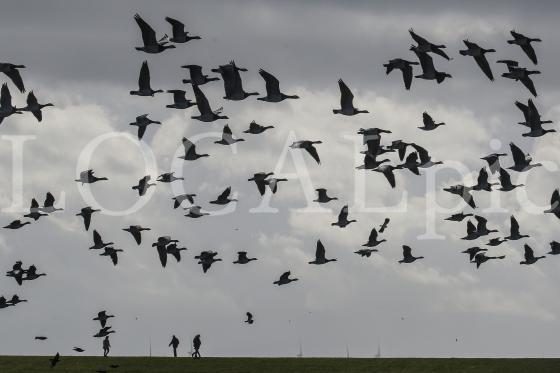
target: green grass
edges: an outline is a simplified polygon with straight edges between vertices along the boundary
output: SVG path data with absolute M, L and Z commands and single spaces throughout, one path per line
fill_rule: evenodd
M 100 369 L 106 369 L 113 372 L 192 373 L 316 373 L 363 373 L 379 372 L 384 373 L 431 373 L 444 372 L 461 373 L 465 372 L 482 373 L 537 373 L 560 372 L 560 359 L 420 359 L 416 358 L 404 359 L 389 358 L 375 359 L 313 358 L 205 358 L 198 360 L 182 358 L 110 357 L 62 357 L 60 363 L 52 371 L 49 364 L 49 357 L 33 356 L 2 356 L 0 360 L 0 373 L 66 372 L 94 372 Z M 109 369 L 109 364 L 117 364 L 121 367 L 115 369 Z

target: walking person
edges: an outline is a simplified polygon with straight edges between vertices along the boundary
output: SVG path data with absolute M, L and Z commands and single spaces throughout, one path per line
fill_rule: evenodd
M 103 341 L 103 347 L 104 357 L 107 357 L 110 351 L 110 347 L 111 347 L 109 339 L 109 336 L 106 336 Z
M 192 357 L 195 359 L 201 358 L 201 356 L 199 350 L 201 345 L 201 341 L 200 336 L 198 333 L 194 338 L 193 341 L 194 352 L 192 353 Z
M 173 350 L 174 357 L 177 357 L 177 348 L 180 342 L 179 342 L 178 338 L 174 335 L 173 334 L 171 341 L 169 345 L 170 346 L 174 349 Z

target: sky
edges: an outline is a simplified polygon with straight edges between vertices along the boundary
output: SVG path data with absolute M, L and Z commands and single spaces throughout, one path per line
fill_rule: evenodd
M 559 137 L 555 133 L 536 139 L 522 137 L 522 115 L 513 102 L 529 100 L 530 94 L 520 83 L 499 77 L 505 68 L 494 61 L 507 58 L 543 73 L 533 77 L 539 95 L 534 100 L 544 119 L 560 121 L 559 75 L 554 73 L 560 54 L 560 38 L 555 30 L 560 9 L 556 2 L 528 2 L 390 1 L 235 1 L 205 1 L 23 1 L 3 3 L 0 18 L 2 61 L 26 65 L 21 72 L 27 89 L 34 91 L 40 102 L 51 102 L 56 106 L 44 110 L 41 124 L 29 113 L 7 117 L 0 126 L 0 211 L 2 226 L 21 216 L 34 196 L 41 202 L 49 190 L 64 210 L 15 231 L 0 231 L 1 271 L 8 271 L 18 259 L 48 275 L 19 287 L 12 278 L 0 277 L 0 293 L 8 297 L 15 293 L 30 301 L 0 311 L 0 354 L 72 354 L 74 345 L 84 348 L 87 354 L 101 354 L 101 340 L 92 337 L 100 327 L 92 319 L 103 308 L 114 315 L 111 355 L 147 355 L 150 347 L 153 355 L 171 356 L 168 344 L 174 333 L 181 341 L 179 355 L 187 355 L 193 335 L 202 335 L 202 356 L 296 356 L 301 344 L 304 356 L 344 356 L 373 357 L 380 346 L 383 357 L 557 357 L 560 258 L 548 257 L 531 266 L 520 266 L 525 242 L 539 255 L 548 251 L 550 241 L 559 239 L 557 218 L 542 213 L 558 183 Z M 512 173 L 512 181 L 528 184 L 516 192 L 475 193 L 476 213 L 485 216 L 501 238 L 509 233 L 509 218 L 513 213 L 529 238 L 488 249 L 491 255 L 507 255 L 503 261 L 487 263 L 477 270 L 462 251 L 471 246 L 483 246 L 487 240 L 463 241 L 467 224 L 444 222 L 443 218 L 457 211 L 473 212 L 459 198 L 443 191 L 443 186 L 473 182 L 484 163 L 480 158 L 494 152 L 508 153 L 502 164 L 512 165 L 508 144 L 513 141 L 543 166 L 524 174 Z M 170 110 L 171 94 L 142 97 L 128 95 L 136 87 L 141 62 L 149 61 L 153 89 L 185 89 L 192 100 L 192 89 L 181 82 L 188 75 L 181 65 L 200 64 L 206 72 L 233 59 L 249 71 L 241 73 L 246 91 L 266 92 L 259 67 L 278 77 L 282 91 L 301 98 L 273 104 L 251 98 L 238 102 L 224 100 L 221 80 L 201 86 L 213 108 L 221 107 L 229 119 L 204 124 L 191 119 L 198 109 Z M 417 142 L 445 164 L 423 171 L 421 176 L 398 170 L 395 190 L 379 173 L 356 170 L 363 147 L 356 130 L 370 126 L 392 130 L 382 142 L 400 139 Z M 395 57 L 415 60 L 409 28 L 437 44 L 445 44 L 451 61 L 434 56 L 435 67 L 454 76 L 440 84 L 415 78 L 410 91 L 405 91 L 399 71 L 386 75 L 382 64 Z M 188 31 L 203 38 L 153 56 L 136 50 L 142 39 L 132 16 L 137 12 L 161 35 L 170 31 L 166 15 L 184 21 Z M 471 58 L 459 55 L 465 38 L 497 51 L 488 57 L 497 80 L 489 81 Z M 171 259 L 163 269 L 151 243 L 168 234 L 188 248 L 179 264 Z M 248 178 L 260 171 L 274 171 L 277 176 L 289 178 L 274 195 L 260 196 Z M 196 202 L 213 215 L 191 220 L 171 205 L 173 194 L 197 193 Z M 354 105 L 370 112 L 347 118 L 331 112 L 339 106 L 338 78 L 342 78 L 355 94 Z M 158 183 L 143 198 L 130 188 L 144 175 L 155 176 L 172 170 L 186 179 L 169 184 Z M 364 259 L 353 253 L 388 216 L 391 220 L 378 253 Z M 507 44 L 512 29 L 543 40 L 534 46 L 540 63 L 535 67 L 517 46 Z M 90 250 L 93 228 L 122 251 L 118 265 Z M 211 155 L 195 162 L 179 161 L 183 136 L 197 140 L 197 151 Z M 288 150 L 295 140 L 319 140 L 320 166 L 300 150 Z M 150 126 L 141 143 L 129 123 L 144 112 L 163 124 Z M 222 259 L 205 274 L 193 258 L 203 250 L 215 250 Z M 214 144 L 226 123 L 245 141 L 231 147 Z M 110 180 L 83 187 L 73 180 L 87 167 Z M 239 202 L 222 209 L 208 203 L 230 185 Z M 87 233 L 76 213 L 88 204 L 101 208 Z M 335 262 L 320 266 L 310 265 L 319 238 Z M 419 130 L 424 110 L 447 125 L 429 133 Z M 150 228 L 139 247 L 122 228 L 137 224 Z M 331 226 L 345 203 L 356 222 L 343 229 Z M 339 199 L 321 207 L 309 201 L 320 186 Z M 398 264 L 405 244 L 424 259 L 411 264 Z M 242 134 L 251 121 L 276 127 L 260 135 Z M 272 284 L 287 269 L 300 281 L 279 287 Z M 242 250 L 259 259 L 245 266 L 231 264 Z M 16 106 L 25 106 L 25 97 L 8 82 Z M 254 325 L 243 323 L 247 310 L 254 314 Z M 36 335 L 49 336 L 43 343 L 32 340 Z

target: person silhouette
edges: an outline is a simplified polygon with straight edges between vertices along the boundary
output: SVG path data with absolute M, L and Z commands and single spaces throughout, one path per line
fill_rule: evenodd
M 103 341 L 103 345 L 104 357 L 107 357 L 109 353 L 111 345 L 110 346 L 109 336 L 106 336 Z
M 200 336 L 198 333 L 194 338 L 193 340 L 193 344 L 194 352 L 192 353 L 192 357 L 195 359 L 197 359 L 201 357 L 199 350 L 201 345 L 201 341 Z
M 174 335 L 173 335 L 170 343 L 169 346 L 172 346 L 173 350 L 174 357 L 177 357 L 177 348 L 180 342 L 179 342 L 178 338 Z

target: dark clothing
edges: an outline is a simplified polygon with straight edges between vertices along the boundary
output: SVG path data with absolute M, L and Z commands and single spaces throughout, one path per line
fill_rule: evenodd
M 111 345 L 110 344 L 109 338 L 107 335 L 103 341 L 103 345 L 104 357 L 107 357 L 109 353 Z
M 180 342 L 179 341 L 178 339 L 174 334 L 170 343 L 169 346 L 172 346 L 173 350 L 174 357 L 177 357 L 177 348 Z
M 201 357 L 199 350 L 201 345 L 201 342 L 200 335 L 196 335 L 193 341 L 194 353 L 193 351 L 192 357 L 196 359 Z

